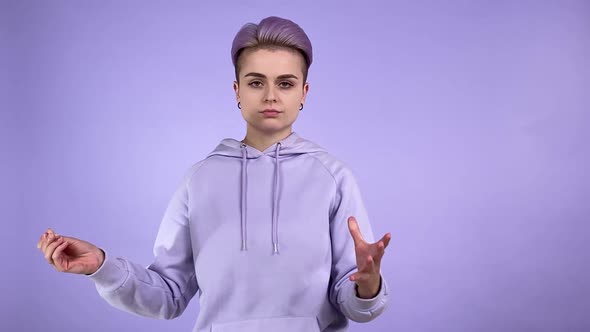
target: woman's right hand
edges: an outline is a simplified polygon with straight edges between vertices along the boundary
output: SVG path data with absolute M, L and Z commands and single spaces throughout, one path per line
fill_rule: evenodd
M 97 271 L 104 261 L 105 256 L 103 251 L 96 246 L 88 242 L 76 238 L 59 235 L 48 229 L 41 237 L 36 247 L 42 251 L 47 261 L 58 271 L 79 274 L 92 274 Z

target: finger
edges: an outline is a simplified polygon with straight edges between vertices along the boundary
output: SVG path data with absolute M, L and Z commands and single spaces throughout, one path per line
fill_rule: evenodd
M 54 264 L 52 257 L 53 253 L 58 246 L 62 243 L 63 243 L 63 239 L 57 239 L 47 246 L 44 252 L 44 256 L 47 262 L 52 265 Z
M 38 248 L 41 248 L 43 245 L 43 241 L 48 239 L 48 238 L 50 234 L 54 234 L 53 230 L 50 228 L 48 228 L 43 234 L 40 239 L 38 243 Z
M 371 280 L 370 278 L 371 274 L 370 273 L 362 272 L 355 272 L 348 278 L 352 281 L 357 282 L 367 282 Z
M 37 244 L 37 248 L 40 249 L 42 244 L 43 244 L 43 242 L 46 238 L 47 237 L 47 233 L 46 232 L 42 234 Z
M 349 230 L 353 238 L 355 245 L 357 245 L 363 242 L 364 242 L 364 240 L 361 233 L 359 228 L 358 223 L 355 218 L 355 217 L 352 216 L 348 218 L 348 222 Z
M 49 264 L 53 264 L 52 259 L 51 261 L 51 256 L 56 247 L 60 244 L 61 244 L 61 240 L 59 238 L 53 237 L 48 241 L 47 242 L 43 249 L 43 254 L 45 258 L 48 262 Z
M 377 245 L 377 248 L 376 253 L 373 257 L 376 265 L 378 266 L 379 265 L 381 260 L 384 255 L 385 251 L 385 245 L 381 239 L 376 245 Z
M 67 267 L 63 266 L 61 257 L 63 253 L 63 251 L 69 244 L 70 243 L 64 240 L 63 239 L 62 243 L 57 246 L 51 257 L 52 260 L 54 264 L 53 264 L 58 271 L 63 272 L 65 271 Z
M 48 228 L 48 234 L 54 236 L 52 237 L 59 238 L 60 236 L 61 235 L 57 233 L 50 228 Z
M 374 258 L 370 255 L 365 259 L 365 268 L 360 272 L 374 273 L 376 267 Z
M 41 251 L 45 252 L 48 245 L 50 244 L 56 239 L 53 233 L 47 233 L 44 240 L 41 245 Z
M 60 239 L 57 239 L 47 246 L 46 250 L 44 251 L 45 257 L 49 264 L 53 264 L 52 256 L 57 246 L 63 243 L 63 238 L 58 238 Z
M 359 266 L 357 266 L 357 268 L 359 272 L 374 273 L 376 269 L 376 263 L 374 258 L 370 255 L 369 255 L 360 260 L 359 261 Z
M 381 240 L 384 244 L 384 250 L 388 246 L 392 236 L 391 233 L 387 233 L 381 238 L 380 242 Z

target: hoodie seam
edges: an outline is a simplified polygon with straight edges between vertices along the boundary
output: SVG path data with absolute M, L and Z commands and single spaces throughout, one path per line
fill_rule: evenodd
M 335 204 L 338 194 L 338 181 L 337 181 L 335 176 L 319 157 L 314 155 L 308 154 L 310 158 L 312 158 L 322 166 L 325 170 L 332 178 L 334 182 L 335 186 L 334 187 L 334 194 L 332 199 L 331 210 L 333 206 L 334 209 L 335 208 Z M 334 212 L 330 211 L 330 221 L 333 217 L 333 213 Z
M 115 293 L 117 292 L 126 285 L 132 274 L 132 273 L 129 268 L 127 262 L 123 259 L 116 257 L 115 259 L 119 261 L 120 261 L 123 266 L 123 268 L 116 266 L 118 269 L 123 271 L 125 275 L 123 281 L 115 288 L 111 290 L 107 290 L 106 293 Z
M 188 177 L 185 182 L 184 186 L 186 193 L 186 199 L 187 221 L 188 221 L 187 225 L 182 225 L 188 228 L 190 224 L 191 208 L 191 199 L 189 189 L 189 185 L 191 182 L 194 176 L 203 166 L 207 161 L 208 158 L 205 159 L 192 165 L 190 168 L 196 168 L 189 172 Z
M 208 162 L 208 158 L 206 158 L 197 163 L 192 165 L 191 168 L 194 167 L 195 169 L 190 172 L 187 180 L 185 183 L 185 187 L 187 199 L 186 201 L 187 207 L 187 225 L 184 225 L 185 227 L 190 228 L 191 214 L 191 210 L 189 186 L 195 174 Z M 186 300 L 185 293 L 188 291 L 191 278 L 196 277 L 196 271 L 193 269 L 192 273 L 185 284 L 184 283 L 184 290 L 182 290 L 183 287 L 178 286 L 181 290 L 179 296 Z M 191 238 L 191 252 L 192 250 L 191 256 L 194 256 L 195 252 L 192 248 L 193 244 Z M 193 263 L 194 266 L 194 260 Z
M 337 181 L 334 175 L 329 169 L 318 157 L 314 155 L 308 154 L 309 156 L 310 157 L 314 159 L 321 164 L 324 169 L 329 173 L 332 178 L 335 184 L 337 184 Z

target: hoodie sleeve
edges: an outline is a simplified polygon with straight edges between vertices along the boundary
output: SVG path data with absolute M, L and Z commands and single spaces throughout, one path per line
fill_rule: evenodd
M 171 319 L 178 316 L 183 312 L 198 289 L 194 266 L 189 228 L 188 195 L 188 182 L 192 173 L 188 173 L 170 201 L 163 217 L 154 245 L 155 260 L 147 268 L 120 257 L 116 257 L 105 251 L 105 259 L 101 267 L 88 277 L 93 280 L 100 295 L 110 304 L 116 308 L 143 316 L 166 319 Z
M 368 322 L 380 315 L 386 308 L 388 301 L 388 287 L 385 279 L 381 276 L 381 286 L 377 295 L 371 299 L 363 299 L 358 297 L 356 291 L 356 283 L 349 279 L 350 275 L 357 271 L 356 256 L 354 249 L 354 242 L 348 228 L 348 218 L 353 215 L 358 222 L 362 235 L 367 242 L 374 242 L 374 237 L 356 180 L 350 170 L 340 164 L 333 175 L 336 181 L 337 188 L 330 221 L 330 227 L 332 243 L 332 264 L 330 294 L 330 301 L 348 318 L 357 322 Z

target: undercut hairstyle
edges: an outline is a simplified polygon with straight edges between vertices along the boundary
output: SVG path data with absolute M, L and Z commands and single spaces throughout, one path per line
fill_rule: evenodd
M 302 28 L 291 20 L 286 19 L 274 16 L 270 16 L 261 20 L 258 24 L 250 23 L 245 24 L 237 33 L 232 43 L 231 54 L 232 60 L 235 70 L 236 81 L 239 82 L 240 56 L 244 50 L 249 49 L 255 50 L 260 49 L 274 50 L 283 49 L 294 51 L 302 55 L 304 60 L 303 75 L 303 84 L 307 82 L 308 71 L 313 59 L 311 42 Z

